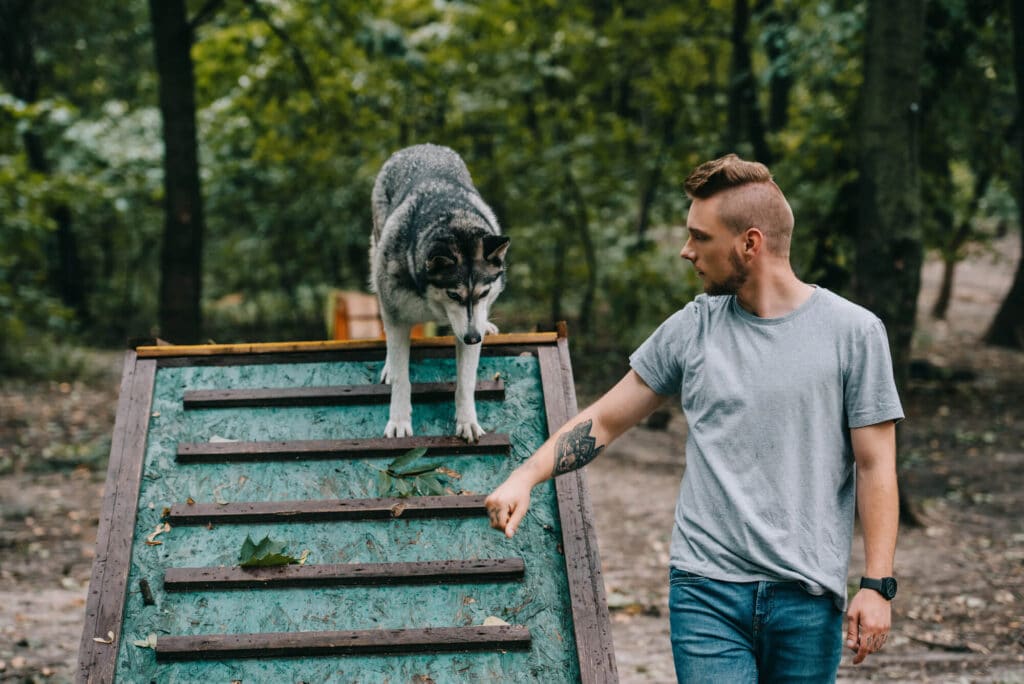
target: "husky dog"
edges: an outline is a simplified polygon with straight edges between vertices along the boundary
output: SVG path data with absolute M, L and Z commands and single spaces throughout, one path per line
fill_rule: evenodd
M 457 153 L 447 147 L 425 144 L 402 149 L 387 159 L 376 178 L 372 193 L 373 230 L 370 249 L 371 288 L 378 296 L 386 337 L 386 358 L 380 381 L 391 384 L 390 414 L 384 437 L 412 436 L 409 365 L 410 331 L 413 324 L 432 319 L 448 322 L 455 336 L 457 375 L 455 402 L 456 435 L 475 443 L 484 432 L 477 422 L 474 397 L 482 337 L 499 331 L 488 319 L 490 307 L 505 286 L 505 257 L 510 239 L 501 235 L 495 215 L 474 187 L 466 165 Z

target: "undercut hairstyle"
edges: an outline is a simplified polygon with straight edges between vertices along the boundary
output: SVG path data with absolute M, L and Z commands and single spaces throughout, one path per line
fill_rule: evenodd
M 746 161 L 734 154 L 730 154 L 704 163 L 694 169 L 683 184 L 688 198 L 704 200 L 721 194 L 722 200 L 719 204 L 719 219 L 737 235 L 751 227 L 757 227 L 765 236 L 767 251 L 779 256 L 789 256 L 794 220 L 791 207 L 766 166 L 758 162 Z

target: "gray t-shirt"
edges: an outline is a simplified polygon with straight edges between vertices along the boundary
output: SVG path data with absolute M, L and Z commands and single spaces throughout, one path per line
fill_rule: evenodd
M 723 581 L 797 580 L 811 593 L 831 592 L 839 609 L 845 609 L 847 577 L 855 507 L 855 467 L 849 429 L 903 418 L 884 326 L 874 314 L 823 288 L 817 288 L 802 306 L 781 318 L 761 319 L 745 311 L 732 296 L 699 296 L 663 323 L 630 357 L 630 365 L 657 394 L 679 394 L 687 421 L 686 468 L 676 508 L 669 563 L 682 570 Z

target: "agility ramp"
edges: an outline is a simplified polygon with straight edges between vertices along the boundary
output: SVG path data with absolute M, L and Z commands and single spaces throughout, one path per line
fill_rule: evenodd
M 452 337 L 414 341 L 411 366 L 415 438 L 381 439 L 388 412 L 388 387 L 377 384 L 385 353 L 380 341 L 140 347 L 126 354 L 79 659 L 79 682 L 614 682 L 617 677 L 601 571 L 583 472 L 569 473 L 535 488 L 526 520 L 511 541 L 489 527 L 483 498 L 577 410 L 566 337 L 543 333 L 486 337 L 478 373 L 477 412 L 487 435 L 473 446 L 453 437 L 455 361 Z M 397 456 L 421 445 L 448 473 L 448 490 L 438 496 L 383 497 L 379 473 Z M 245 536 L 285 542 L 287 554 L 306 555 L 304 564 L 244 570 L 237 562 Z

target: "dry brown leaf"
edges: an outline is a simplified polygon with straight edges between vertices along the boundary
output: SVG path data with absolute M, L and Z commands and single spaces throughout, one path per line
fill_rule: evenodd
M 446 467 L 442 466 L 435 469 L 439 472 L 443 474 L 452 479 L 457 480 L 461 479 L 462 475 L 458 472 Z
M 150 546 L 161 545 L 163 542 L 155 540 L 155 537 L 163 533 L 171 531 L 171 527 L 168 523 L 164 522 L 158 524 L 152 533 L 147 536 L 145 543 Z
M 407 504 L 401 502 L 392 506 L 390 510 L 393 517 L 400 517 L 407 507 Z
M 98 637 L 94 637 L 93 640 L 95 642 L 105 644 L 109 644 L 113 643 L 114 639 L 114 634 L 112 631 L 108 631 L 106 638 Z

